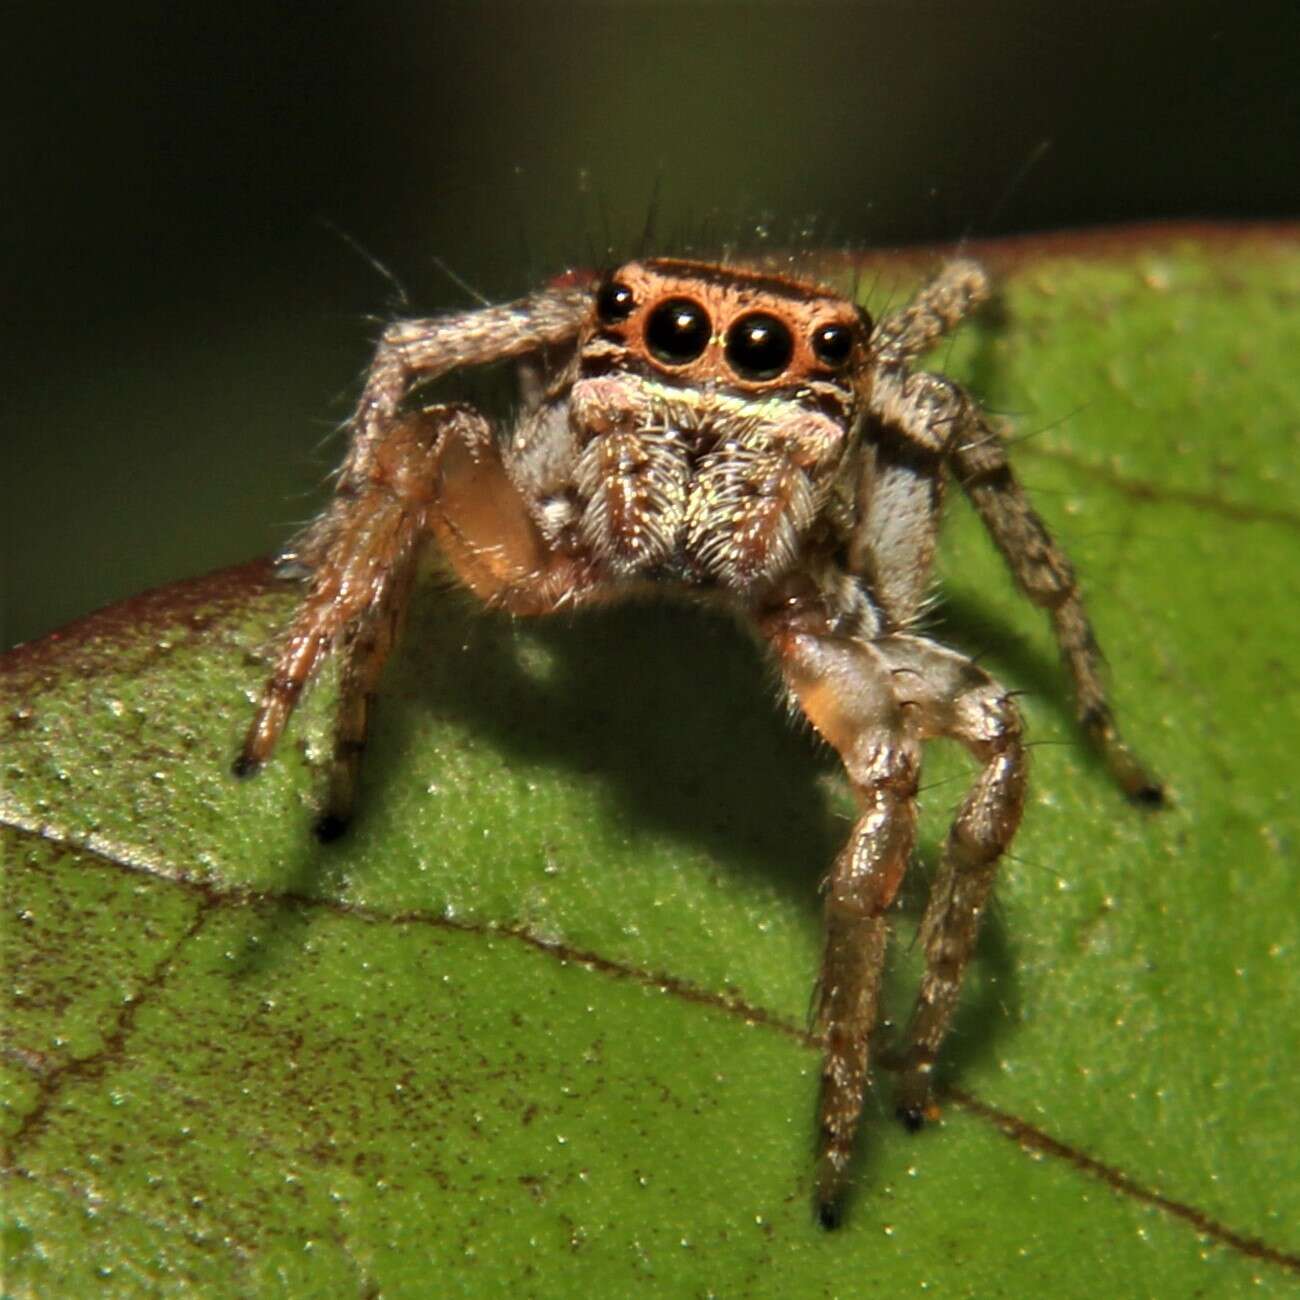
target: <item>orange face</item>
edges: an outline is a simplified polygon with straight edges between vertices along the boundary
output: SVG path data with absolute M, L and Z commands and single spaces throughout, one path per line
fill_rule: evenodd
M 627 262 L 597 288 L 595 319 L 582 350 L 592 356 L 613 345 L 622 350 L 622 364 L 632 361 L 641 369 L 697 387 L 724 386 L 744 393 L 761 394 L 818 381 L 854 386 L 854 377 L 862 373 L 870 321 L 856 305 L 813 285 L 755 271 L 670 259 Z

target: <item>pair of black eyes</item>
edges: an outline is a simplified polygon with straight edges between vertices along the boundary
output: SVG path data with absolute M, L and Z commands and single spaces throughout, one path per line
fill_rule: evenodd
M 780 318 L 760 310 L 742 315 L 728 327 L 723 346 L 728 364 L 740 377 L 751 380 L 765 380 L 777 377 L 787 368 L 794 354 L 794 340 L 788 327 Z M 706 311 L 690 298 L 678 297 L 665 300 L 650 312 L 643 327 L 647 346 L 656 359 L 668 365 L 683 365 L 701 356 L 711 339 L 712 326 Z M 837 322 L 817 327 L 810 342 L 815 356 L 826 366 L 839 367 L 849 358 L 853 340 L 850 328 Z M 627 319 L 636 305 L 631 289 L 615 280 L 602 285 L 597 296 L 597 308 L 602 320 L 612 325 Z

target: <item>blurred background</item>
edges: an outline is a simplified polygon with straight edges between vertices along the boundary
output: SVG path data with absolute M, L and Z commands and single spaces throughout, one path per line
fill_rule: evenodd
M 998 3 L 384 4 L 348 2 L 317 6 L 152 4 L 32 6 L 7 12 L 0 233 L 5 308 L 3 430 L 6 531 L 1 645 L 12 645 L 130 592 L 272 551 L 317 507 L 380 322 L 393 314 L 445 309 L 519 293 L 543 277 L 635 246 L 653 204 L 660 249 L 738 238 L 855 248 L 1160 218 L 1295 217 L 1300 211 L 1300 4 L 1288 3 Z

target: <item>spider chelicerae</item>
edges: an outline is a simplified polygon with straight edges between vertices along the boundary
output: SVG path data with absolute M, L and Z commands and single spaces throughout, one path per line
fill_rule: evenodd
M 331 504 L 288 553 L 309 575 L 305 596 L 286 632 L 234 771 L 249 776 L 268 760 L 300 696 L 330 654 L 341 657 L 340 698 L 320 837 L 336 837 L 349 821 L 376 683 L 396 637 L 423 550 L 435 546 L 460 582 L 485 603 L 529 617 L 667 588 L 740 614 L 772 654 L 791 702 L 840 755 L 860 814 L 824 882 L 826 939 L 813 1020 L 824 1047 L 814 1204 L 824 1226 L 837 1224 L 866 1088 L 890 910 L 913 851 L 922 741 L 942 736 L 962 742 L 980 770 L 954 817 L 919 932 L 926 968 L 899 1058 L 897 1113 L 913 1129 L 932 1112 L 932 1069 L 952 1016 L 1000 858 L 1016 833 L 1025 796 L 1026 757 L 1019 714 L 1008 692 L 970 659 L 919 632 L 947 477 L 962 485 L 1025 596 L 1048 613 L 1077 697 L 1079 718 L 1126 794 L 1157 804 L 1162 794 L 1118 735 L 1102 686 L 1099 653 L 1070 564 L 1032 508 L 984 414 L 957 384 L 911 366 L 988 295 L 986 274 L 969 260 L 951 261 L 908 304 L 874 323 L 856 303 L 805 279 L 722 263 L 655 258 L 632 261 L 589 283 L 562 282 L 511 304 L 395 323 L 384 332 L 351 425 L 351 441 Z M 469 403 L 419 404 L 416 390 L 443 375 L 508 359 L 518 363 L 517 414 L 500 430 Z

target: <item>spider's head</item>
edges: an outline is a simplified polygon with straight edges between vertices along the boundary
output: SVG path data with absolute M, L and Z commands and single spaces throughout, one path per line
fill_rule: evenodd
M 671 259 L 655 259 L 627 263 L 599 282 L 594 291 L 592 317 L 581 343 L 584 375 L 622 370 L 647 376 L 665 384 L 703 392 L 718 391 L 758 398 L 806 394 L 839 395 L 845 408 L 856 407 L 863 393 L 871 323 L 863 309 L 815 284 L 738 267 Z
M 585 506 L 580 530 L 589 547 L 621 575 L 670 572 L 677 580 L 742 589 L 772 580 L 792 564 L 827 500 L 864 411 L 870 382 L 870 320 L 853 303 L 813 284 L 719 264 L 657 259 L 627 263 L 594 286 L 588 319 L 578 339 L 577 373 L 570 395 L 570 418 L 581 449 L 574 477 Z

